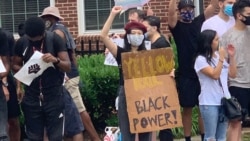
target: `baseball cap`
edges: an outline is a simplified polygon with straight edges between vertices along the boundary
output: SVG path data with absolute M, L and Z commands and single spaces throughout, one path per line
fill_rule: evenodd
M 195 8 L 195 6 L 192 0 L 180 0 L 179 4 L 178 5 L 178 9 L 181 9 L 185 7 L 189 6 L 193 8 Z

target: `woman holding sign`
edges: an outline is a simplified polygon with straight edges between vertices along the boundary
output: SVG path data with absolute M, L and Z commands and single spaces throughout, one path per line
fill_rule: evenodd
M 226 50 L 220 47 L 218 51 L 219 43 L 219 38 L 215 30 L 204 30 L 199 37 L 198 44 L 199 46 L 198 50 L 198 54 L 196 58 L 194 67 L 198 76 L 200 83 L 201 88 L 201 92 L 199 96 L 199 106 L 204 124 L 205 132 L 205 138 L 204 136 L 205 141 L 215 140 L 220 141 L 226 141 L 226 133 L 228 124 L 228 120 L 220 114 L 221 102 L 222 97 L 231 97 L 229 92 L 227 83 L 228 77 L 236 77 L 236 65 L 234 57 L 235 53 L 235 50 L 233 46 L 228 46 L 227 51 L 229 58 L 225 59 Z
M 124 28 L 126 32 L 124 38 L 124 48 L 122 48 L 113 43 L 110 39 L 108 35 L 108 33 L 113 21 L 117 14 L 118 14 L 122 11 L 122 7 L 118 6 L 114 6 L 101 32 L 101 39 L 105 45 L 116 59 L 117 62 L 119 67 L 120 82 L 119 95 L 119 109 L 118 114 L 119 124 L 122 135 L 122 140 L 125 141 L 134 141 L 135 139 L 135 134 L 131 133 L 130 131 L 128 115 L 126 101 L 125 97 L 124 82 L 121 62 L 121 54 L 125 52 L 133 52 L 135 53 L 142 50 L 146 50 L 145 46 L 144 41 L 145 40 L 144 35 L 147 31 L 146 27 L 141 23 L 137 22 L 131 22 L 125 25 L 125 28 Z M 151 141 L 151 133 L 139 133 L 139 141 Z

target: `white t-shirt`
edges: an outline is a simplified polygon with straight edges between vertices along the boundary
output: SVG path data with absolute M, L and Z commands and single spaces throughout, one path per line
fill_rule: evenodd
M 219 61 L 219 57 L 218 53 L 216 53 L 217 57 L 216 58 L 212 58 L 212 62 L 211 65 L 207 62 L 205 57 L 200 55 L 196 58 L 194 67 L 198 76 L 201 88 L 201 92 L 199 96 L 199 105 L 221 105 L 221 98 L 224 97 L 230 97 L 230 95 L 228 89 L 227 81 L 228 77 L 228 70 L 229 64 L 225 61 L 224 60 L 222 72 L 221 71 L 220 79 L 223 87 L 223 91 L 219 83 L 219 80 L 212 79 L 212 78 L 202 73 L 201 70 L 209 66 L 215 67 L 216 64 L 216 67 Z M 224 90 L 224 94 L 223 92 Z
M 222 19 L 217 15 L 214 16 L 206 20 L 203 24 L 201 30 L 201 32 L 207 29 L 215 30 L 218 34 L 219 38 L 220 37 L 235 24 L 235 20 L 234 18 L 230 16 L 228 21 L 226 21 Z

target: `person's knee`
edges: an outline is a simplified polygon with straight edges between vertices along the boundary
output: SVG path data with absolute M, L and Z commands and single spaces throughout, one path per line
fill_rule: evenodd
M 229 125 L 231 129 L 236 129 L 241 127 L 241 121 L 230 121 Z
M 85 119 L 83 120 L 90 120 L 90 117 L 87 111 L 84 111 L 80 113 L 81 117 Z

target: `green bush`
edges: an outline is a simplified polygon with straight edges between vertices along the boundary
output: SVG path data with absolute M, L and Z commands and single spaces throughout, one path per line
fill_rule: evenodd
M 198 119 L 198 109 L 196 106 L 193 110 L 192 115 L 192 124 L 191 135 L 195 135 L 199 134 Z M 172 131 L 175 138 L 183 138 L 184 136 L 184 131 L 182 127 L 178 127 L 180 128 L 173 128 Z
M 175 58 L 174 56 L 175 62 L 175 69 L 178 69 L 178 61 L 177 52 L 177 48 L 173 37 L 171 37 L 170 40 L 170 44 L 173 49 L 174 54 Z
M 106 126 L 107 125 L 112 126 L 116 126 L 118 125 L 117 120 L 117 116 L 113 114 L 113 112 L 115 108 L 115 99 L 117 95 L 117 91 L 119 82 L 119 78 L 118 67 L 116 67 L 108 66 L 104 65 L 104 55 L 93 55 L 89 56 L 85 56 L 78 59 L 78 66 L 80 74 L 81 82 L 82 80 L 83 85 L 80 90 L 88 112 L 89 112 L 93 122 L 94 126 L 99 130 L 103 131 L 103 130 Z

